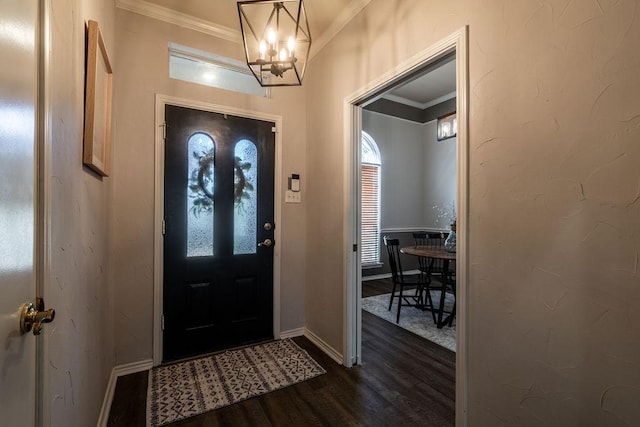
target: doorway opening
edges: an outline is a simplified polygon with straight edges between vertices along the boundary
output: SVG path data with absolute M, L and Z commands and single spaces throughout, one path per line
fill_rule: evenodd
M 360 185 L 362 181 L 361 159 L 362 155 L 363 108 L 369 106 L 391 90 L 410 82 L 451 58 L 455 57 L 456 94 L 454 103 L 457 125 L 457 142 L 455 146 L 455 205 L 457 219 L 456 300 L 457 311 L 456 316 L 456 421 L 462 423 L 466 413 L 466 379 L 467 365 L 466 354 L 467 288 L 468 266 L 468 126 L 468 29 L 464 27 L 440 42 L 414 56 L 387 74 L 365 86 L 345 100 L 345 132 L 346 137 L 345 152 L 348 166 L 346 170 L 348 213 L 345 224 L 347 242 L 354 245 L 354 249 L 346 263 L 347 278 L 346 282 L 345 339 L 345 365 L 361 364 L 362 358 L 362 260 L 360 251 L 355 249 L 362 248 L 362 197 Z M 382 166 L 383 175 L 385 166 L 383 153 Z
M 402 249 L 396 265 L 390 262 L 388 250 L 394 248 L 385 244 L 389 239 L 398 239 L 399 249 L 421 244 L 440 251 L 455 227 L 456 213 L 456 134 L 454 126 L 448 126 L 449 137 L 445 138 L 438 130 L 443 128 L 443 117 L 456 114 L 456 67 L 455 54 L 451 54 L 412 73 L 408 81 L 398 84 L 362 107 L 362 149 L 360 162 L 361 218 L 362 308 L 366 311 L 455 353 L 455 317 L 453 313 L 455 282 L 455 261 L 423 257 L 402 253 Z M 451 314 L 446 326 L 437 320 L 444 311 Z M 400 280 L 407 285 L 401 287 L 396 284 Z M 444 310 L 439 309 L 442 296 Z M 451 256 L 450 252 L 436 255 Z M 448 263 L 446 273 L 442 265 Z

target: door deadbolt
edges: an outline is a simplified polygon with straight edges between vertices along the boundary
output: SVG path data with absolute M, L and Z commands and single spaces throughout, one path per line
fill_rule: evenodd
M 266 231 L 270 231 L 273 227 L 274 226 L 270 223 L 268 222 L 263 225 L 265 226 L 263 226 Z
M 41 298 L 36 298 L 36 305 L 30 302 L 24 304 L 21 310 L 20 321 L 20 330 L 22 334 L 27 333 L 33 329 L 33 335 L 40 335 L 43 323 L 49 323 L 53 321 L 55 317 L 55 310 L 51 309 L 45 310 L 44 300 Z
M 272 246 L 273 243 L 272 240 L 267 238 L 263 242 L 259 242 L 258 245 L 260 247 L 264 247 L 262 246 L 268 247 Z

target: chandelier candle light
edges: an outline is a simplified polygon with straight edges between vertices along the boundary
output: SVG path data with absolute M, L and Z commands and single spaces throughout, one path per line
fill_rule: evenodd
M 294 86 L 301 85 L 309 55 L 311 43 L 311 39 L 306 12 L 302 0 L 277 1 L 269 0 L 257 0 L 253 1 L 239 1 L 237 4 L 247 64 L 261 86 Z

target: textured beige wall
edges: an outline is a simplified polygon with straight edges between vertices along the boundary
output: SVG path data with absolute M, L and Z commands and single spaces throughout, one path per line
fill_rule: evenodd
M 84 91 L 85 20 L 94 19 L 99 23 L 116 72 L 119 66 L 114 60 L 114 25 L 115 9 L 112 1 L 83 0 L 57 0 L 51 2 L 50 94 L 51 98 L 51 275 L 45 297 L 46 305 L 56 309 L 56 320 L 46 328 L 48 348 L 46 364 L 49 386 L 44 395 L 51 412 L 50 425 L 55 426 L 87 426 L 96 424 L 111 371 L 114 364 L 114 348 L 111 289 L 108 282 L 109 266 L 109 244 L 112 235 L 109 230 L 111 186 L 111 178 L 102 179 L 82 166 Z
M 168 68 L 168 43 L 172 42 L 225 56 L 243 59 L 241 46 L 118 9 L 116 17 L 117 27 L 117 62 L 124 65 L 116 75 L 115 134 L 116 149 L 113 174 L 114 190 L 114 210 L 113 229 L 115 237 L 112 248 L 113 258 L 116 322 L 116 358 L 118 364 L 152 358 L 153 316 L 153 261 L 155 97 L 156 93 L 283 116 L 283 154 L 282 161 L 283 191 L 286 186 L 286 177 L 293 173 L 300 173 L 302 184 L 302 205 L 283 204 L 281 224 L 277 224 L 282 234 L 280 245 L 282 265 L 281 284 L 281 331 L 304 327 L 305 228 L 304 207 L 306 199 L 305 114 L 305 98 L 302 88 L 273 88 L 271 99 L 250 96 L 170 79 Z
M 307 268 L 307 326 L 336 349 L 343 349 L 344 248 L 343 243 L 343 99 L 399 63 L 465 25 L 469 24 L 470 114 L 470 255 L 469 298 L 469 421 L 472 426 L 525 425 L 637 425 L 640 421 L 640 278 L 637 253 L 640 245 L 640 55 L 639 1 L 458 1 L 454 2 L 373 0 L 311 63 L 305 85 L 307 97 L 309 177 L 307 212 L 308 229 Z

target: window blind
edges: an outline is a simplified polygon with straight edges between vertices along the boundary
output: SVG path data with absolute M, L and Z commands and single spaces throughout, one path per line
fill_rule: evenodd
M 363 265 L 379 263 L 380 205 L 380 166 L 374 165 L 362 164 L 362 182 L 361 186 L 362 196 L 361 204 L 362 208 L 361 217 L 361 260 Z

